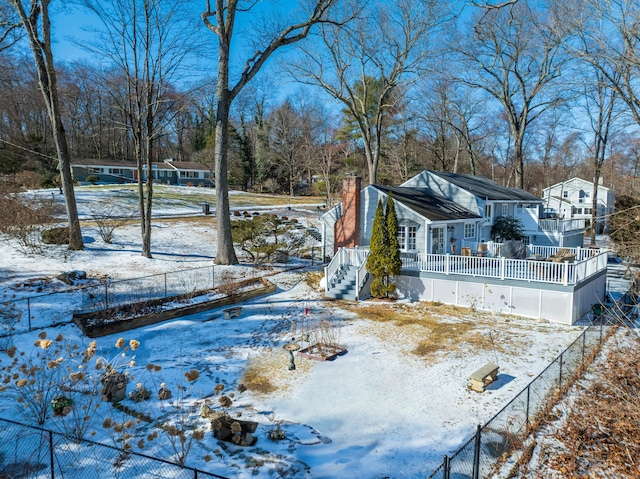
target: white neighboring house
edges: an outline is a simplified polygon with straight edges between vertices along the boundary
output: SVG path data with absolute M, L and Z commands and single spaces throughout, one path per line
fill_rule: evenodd
M 546 210 L 556 214 L 559 218 L 591 220 L 592 214 L 594 189 L 593 183 L 576 177 L 548 187 L 542 190 Z M 602 233 L 608 231 L 610 216 L 614 210 L 615 197 L 612 190 L 602 185 L 601 177 L 597 190 L 596 233 Z

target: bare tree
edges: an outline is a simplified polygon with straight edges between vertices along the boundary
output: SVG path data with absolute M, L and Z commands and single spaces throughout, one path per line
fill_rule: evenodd
M 182 70 L 187 55 L 193 50 L 194 38 L 192 34 L 194 27 L 181 13 L 187 4 L 182 0 L 114 0 L 110 2 L 85 0 L 85 5 L 99 17 L 103 26 L 103 31 L 99 33 L 99 40 L 90 47 L 92 51 L 107 57 L 114 63 L 123 82 L 110 90 L 119 109 L 124 115 L 126 129 L 133 139 L 134 153 L 137 165 L 138 192 L 142 242 L 142 255 L 151 259 L 151 227 L 155 150 L 158 139 L 167 133 L 167 127 L 183 106 L 182 97 L 174 91 L 171 82 Z
M 640 6 L 636 0 L 589 0 L 585 1 L 565 0 L 562 4 L 564 8 L 561 35 L 570 32 L 571 36 L 566 46 L 572 55 L 592 65 L 599 73 L 601 80 L 605 82 L 628 107 L 628 111 L 638 125 L 640 125 L 640 56 Z
M 298 81 L 320 87 L 332 97 L 342 103 L 355 121 L 361 137 L 368 169 L 369 183 L 376 184 L 385 124 L 390 113 L 402 99 L 401 92 L 423 72 L 428 55 L 434 51 L 430 44 L 431 38 L 439 31 L 445 19 L 444 3 L 431 0 L 424 1 L 402 0 L 397 2 L 373 5 L 347 26 L 326 25 L 322 30 L 318 49 L 306 48 L 303 59 L 289 67 L 290 74 Z
M 28 7 L 23 0 L 8 0 L 10 5 L 14 8 L 26 33 L 37 71 L 39 84 L 46 106 L 56 147 L 61 179 L 61 185 L 64 196 L 67 215 L 69 223 L 69 250 L 80 250 L 84 248 L 78 215 L 70 163 L 70 156 L 60 106 L 56 70 L 51 45 L 51 23 L 49 13 L 50 0 L 30 0 Z
M 556 17 L 549 7 L 543 11 L 541 5 L 535 9 L 522 1 L 507 9 L 492 9 L 485 12 L 473 27 L 473 34 L 461 42 L 458 49 L 467 68 L 459 79 L 470 86 L 481 89 L 500 102 L 505 112 L 513 143 L 514 167 L 516 186 L 524 188 L 524 140 L 527 129 L 545 110 L 561 101 L 561 95 L 548 89 L 561 74 L 561 69 L 566 59 L 561 53 L 562 38 L 551 33 Z
M 228 169 L 229 119 L 231 104 L 240 92 L 257 73 L 276 50 L 304 39 L 309 33 L 312 26 L 318 23 L 329 21 L 329 12 L 337 0 L 316 0 L 312 2 L 313 9 L 301 19 L 297 20 L 296 12 L 292 12 L 294 19 L 291 24 L 283 25 L 281 20 L 272 19 L 273 28 L 267 31 L 261 30 L 262 35 L 256 41 L 254 53 L 249 55 L 238 79 L 233 83 L 230 77 L 231 58 L 230 54 L 233 35 L 236 28 L 236 14 L 241 13 L 250 13 L 257 2 L 236 0 L 206 0 L 206 7 L 202 15 L 203 22 L 217 37 L 218 42 L 217 55 L 217 95 L 214 156 L 215 160 L 217 236 L 216 264 L 234 264 L 238 262 L 234 249 L 231 231 L 227 173 Z
M 287 181 L 290 196 L 294 195 L 294 188 L 303 169 L 303 150 L 306 145 L 305 139 L 310 133 L 306 120 L 292 104 L 290 100 L 286 100 L 283 104 L 272 112 L 267 119 L 269 127 L 269 144 L 271 161 L 276 170 L 280 171 Z
M 2 51 L 9 48 L 19 41 L 24 36 L 24 31 L 21 27 L 21 22 L 17 15 L 16 11 L 7 3 L 0 3 L 0 51 Z
M 606 159 L 607 148 L 614 126 L 620 115 L 617 105 L 619 99 L 615 89 L 611 89 L 604 79 L 601 70 L 594 69 L 593 83 L 585 88 L 585 108 L 593 136 L 593 140 L 590 148 L 592 157 L 593 177 L 591 223 L 591 245 L 595 244 L 597 223 L 604 222 L 604 218 L 598 218 L 598 190 L 603 166 Z M 612 79 L 617 75 L 613 74 Z

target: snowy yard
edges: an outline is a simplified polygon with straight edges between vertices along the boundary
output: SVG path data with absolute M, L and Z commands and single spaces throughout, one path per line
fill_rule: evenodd
M 243 303 L 241 317 L 225 320 L 218 309 L 99 339 L 97 356 L 115 360 L 122 351 L 114 347 L 119 337 L 140 341 L 140 347 L 127 353 L 126 364 L 134 354 L 136 366 L 126 366 L 135 379 L 127 385 L 132 392 L 139 381 L 153 392 L 149 402 L 123 401 L 128 407 L 165 418 L 171 408 L 155 397 L 160 382 L 177 392 L 177 384 L 183 383 L 186 403 L 207 400 L 214 409 L 220 409 L 215 385 L 224 384 L 224 394 L 235 393 L 229 414 L 259 423 L 256 445 L 246 448 L 215 440 L 204 419 L 198 421 L 207 430 L 203 440 L 195 444 L 186 461 L 187 465 L 229 477 L 295 477 L 332 478 L 425 477 L 472 434 L 477 424 L 485 423 L 579 335 L 583 329 L 527 319 L 474 312 L 447 306 L 404 302 L 394 304 L 369 301 L 353 304 L 327 301 L 306 279 L 317 270 L 306 263 L 307 269 L 269 277 L 279 287 L 274 294 Z M 104 244 L 94 227 L 83 227 L 86 250 L 73 252 L 49 246 L 43 255 L 25 255 L 5 241 L 0 247 L 0 290 L 5 301 L 60 286 L 54 277 L 64 271 L 83 270 L 91 277 L 126 278 L 210 265 L 215 255 L 215 219 L 197 214 L 200 206 L 177 200 L 156 209 L 163 214 L 190 214 L 190 219 L 155 219 L 152 235 L 153 260 L 140 257 L 138 224 L 116 229 L 114 245 Z M 347 353 L 327 363 L 296 358 L 296 370 L 289 371 L 289 354 L 281 347 L 288 342 L 301 340 L 300 333 L 326 319 Z M 500 378 L 481 395 L 467 389 L 468 376 L 489 360 L 500 364 Z M 140 449 L 135 445 L 149 434 L 152 426 L 142 423 L 132 430 L 134 451 L 172 460 L 172 450 L 161 437 Z M 123 414 L 103 402 L 91 419 L 92 440 L 113 444 L 102 426 L 105 417 L 121 418 Z M 318 221 L 315 206 L 283 208 L 270 211 L 299 218 L 304 225 Z M 0 394 L 0 416 L 29 423 L 29 417 L 16 415 L 16 404 L 8 390 Z M 81 215 L 87 215 L 93 201 L 103 201 L 105 193 L 81 188 L 77 191 Z M 48 339 L 62 334 L 67 341 L 89 345 L 73 325 L 47 330 Z M 18 351 L 35 352 L 36 332 L 13 337 Z M 224 268 L 249 276 L 261 273 L 245 265 Z M 287 438 L 276 442 L 267 436 L 278 424 Z M 184 373 L 196 369 L 200 378 L 186 385 Z M 62 419 L 49 419 L 43 427 L 59 430 Z M 255 386 L 239 394 L 240 383 Z M 10 360 L 2 353 L 0 367 L 5 367 Z M 148 363 L 161 367 L 159 371 L 148 372 Z

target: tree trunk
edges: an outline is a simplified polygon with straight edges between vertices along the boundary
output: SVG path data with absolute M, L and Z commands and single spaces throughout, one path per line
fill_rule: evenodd
M 514 134 L 514 156 L 515 184 L 516 188 L 524 189 L 524 177 L 523 173 L 524 169 L 523 141 L 523 132 L 515 131 Z
M 38 33 L 38 15 L 27 15 L 20 2 L 14 1 L 10 2 L 20 17 L 28 37 L 38 75 L 39 86 L 44 98 L 57 151 L 61 182 L 69 226 L 69 250 L 80 250 L 84 248 L 77 210 L 70 163 L 70 158 L 65 130 L 62 122 L 58 96 L 56 72 L 51 49 L 50 28 L 50 21 L 48 11 L 49 0 L 43 0 L 39 11 L 41 15 L 42 29 L 42 39 Z
M 228 193 L 227 163 L 228 149 L 228 135 L 229 113 L 231 101 L 231 93 L 228 88 L 229 45 L 221 41 L 219 48 L 217 94 L 216 125 L 214 154 L 215 164 L 216 206 L 217 232 L 217 250 L 215 260 L 215 264 L 229 265 L 238 263 L 233 244 L 231 230 L 230 211 Z

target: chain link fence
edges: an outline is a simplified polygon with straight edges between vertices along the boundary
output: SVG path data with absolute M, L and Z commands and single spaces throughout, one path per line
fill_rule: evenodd
M 79 479 L 101 477 L 116 477 L 122 479 L 144 478 L 165 479 L 186 479 L 209 478 L 227 479 L 227 477 L 185 466 L 180 466 L 171 462 L 87 440 L 81 440 L 48 430 L 0 418 L 0 467 L 0 477 L 31 478 L 68 478 Z
M 253 276 L 244 269 L 236 271 L 226 271 L 222 274 L 217 274 L 213 265 L 117 281 L 109 280 L 95 284 L 17 299 L 0 302 L 0 339 L 0 349 L 11 335 L 71 322 L 73 313 L 78 311 L 91 312 L 124 305 L 181 296 L 183 297 L 214 289 L 223 282 L 235 281 Z
M 597 349 L 606 337 L 602 325 L 591 325 L 543 371 L 499 412 L 483 426 L 478 426 L 476 434 L 451 456 L 445 456 L 443 462 L 429 477 L 435 479 L 477 479 L 490 477 L 502 461 L 521 446 L 533 427 L 555 403 L 555 397 L 559 395 L 591 361 Z
M 80 308 L 83 312 L 92 312 L 125 305 L 147 301 L 182 296 L 194 295 L 199 292 L 214 289 L 217 285 L 214 265 L 160 274 L 131 279 L 115 281 L 108 281 L 98 285 L 83 287 Z

